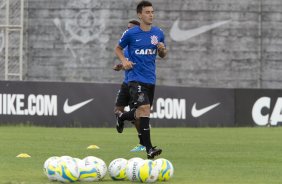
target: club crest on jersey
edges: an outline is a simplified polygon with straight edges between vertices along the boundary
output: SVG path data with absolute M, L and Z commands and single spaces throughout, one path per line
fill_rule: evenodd
M 150 37 L 151 39 L 151 44 L 156 45 L 158 44 L 158 37 L 154 35 Z

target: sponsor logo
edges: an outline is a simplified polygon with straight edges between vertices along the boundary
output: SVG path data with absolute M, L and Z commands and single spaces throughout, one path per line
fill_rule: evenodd
M 151 44 L 156 45 L 158 44 L 158 37 L 154 35 L 150 37 L 151 39 Z
M 135 161 L 133 164 L 133 169 L 132 176 L 133 174 L 132 178 L 132 181 L 137 181 L 137 169 L 138 163 Z
M 197 118 L 203 115 L 209 111 L 213 109 L 219 105 L 221 104 L 219 103 L 217 103 L 204 108 L 198 109 L 196 107 L 196 103 L 194 103 L 192 107 L 191 113 L 194 118 Z
M 69 114 L 75 111 L 84 106 L 93 100 L 93 98 L 73 105 L 69 105 L 68 100 L 67 98 L 65 102 L 64 104 L 63 109 L 66 114 Z
M 158 98 L 156 101 L 156 105 L 155 112 L 153 112 L 150 114 L 150 118 L 169 119 L 186 119 L 186 99 L 165 98 L 164 98 Z M 154 110 L 152 105 L 152 109 L 150 110 Z
M 137 49 L 136 51 L 135 49 L 135 54 L 138 55 L 152 55 L 156 54 L 156 49 Z
M 230 22 L 232 20 L 222 21 L 208 25 L 203 26 L 193 29 L 185 30 L 181 30 L 179 27 L 179 19 L 177 19 L 173 24 L 173 25 L 170 31 L 170 38 L 171 36 L 172 40 L 177 41 L 179 42 L 184 41 L 199 35 L 204 33 L 221 26 Z
M 260 97 L 254 104 L 252 110 L 252 118 L 255 123 L 260 126 L 264 126 L 269 125 L 275 126 L 280 122 L 281 124 L 282 120 L 282 113 L 281 115 L 282 109 L 282 97 L 278 97 L 276 101 L 272 102 L 270 97 Z M 274 103 L 274 107 L 271 113 L 271 110 L 270 112 L 271 103 Z
M 34 115 L 41 116 L 57 116 L 58 112 L 57 107 L 57 95 L 37 95 L 31 94 L 27 96 L 23 94 L 0 94 L 0 115 L 25 115 L 36 116 Z

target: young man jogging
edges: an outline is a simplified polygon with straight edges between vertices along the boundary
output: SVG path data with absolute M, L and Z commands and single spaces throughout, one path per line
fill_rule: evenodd
M 122 63 L 125 70 L 128 70 L 128 83 L 130 95 L 133 102 L 134 107 L 131 111 L 122 113 L 121 111 L 117 112 L 117 128 L 123 129 L 125 119 L 126 120 L 133 121 L 139 118 L 140 124 L 140 128 L 141 138 L 147 152 L 147 158 L 152 159 L 157 155 L 161 154 L 162 150 L 152 146 L 150 135 L 150 128 L 149 124 L 150 118 L 150 108 L 153 102 L 156 78 L 156 66 L 155 62 L 157 54 L 162 58 L 166 56 L 167 50 L 164 43 L 165 37 L 163 31 L 159 28 L 152 25 L 154 14 L 154 10 L 152 4 L 148 1 L 141 1 L 137 6 L 137 14 L 140 21 L 140 27 L 137 26 L 124 32 L 120 40 L 118 45 L 115 49 L 116 54 Z M 128 60 L 124 57 L 123 48 L 128 47 L 128 54 L 129 56 Z

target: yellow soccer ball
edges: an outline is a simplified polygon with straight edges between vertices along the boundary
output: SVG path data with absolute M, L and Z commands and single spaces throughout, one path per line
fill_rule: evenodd
M 155 182 L 158 178 L 159 174 L 159 170 L 157 166 L 156 168 L 156 163 L 151 160 L 144 160 L 140 167 L 139 166 L 138 176 L 139 180 L 144 183 L 148 183 Z
M 108 170 L 110 177 L 114 180 L 125 180 L 126 178 L 126 172 L 127 160 L 123 158 L 118 158 L 114 160 L 109 164 Z
M 172 164 L 169 160 L 163 158 L 159 158 L 161 159 L 158 159 L 154 161 L 156 165 L 156 166 L 158 169 L 159 170 L 158 181 L 167 181 L 173 176 L 174 172 L 174 168 Z

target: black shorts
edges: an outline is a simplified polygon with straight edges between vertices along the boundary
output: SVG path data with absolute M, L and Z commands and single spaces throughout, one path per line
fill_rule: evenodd
M 123 82 L 120 88 L 120 89 L 117 94 L 116 101 L 115 105 L 119 107 L 123 106 L 124 107 L 129 105 L 130 103 L 130 97 L 129 88 L 128 84 L 124 83 Z
M 151 84 L 147 84 L 139 82 L 132 81 L 134 82 L 129 82 L 128 84 L 130 95 L 132 100 L 131 100 L 134 107 L 137 108 L 142 105 L 145 105 L 150 104 L 151 107 L 153 103 L 155 89 L 155 85 Z

